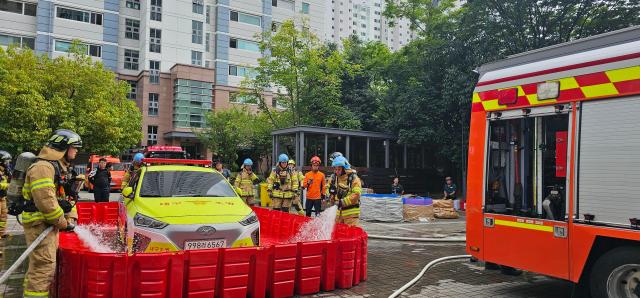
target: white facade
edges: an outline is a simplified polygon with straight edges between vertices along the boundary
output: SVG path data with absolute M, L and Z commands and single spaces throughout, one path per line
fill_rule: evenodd
M 351 36 L 355 35 L 363 41 L 379 41 L 387 45 L 390 49 L 394 51 L 399 49 L 415 37 L 409 28 L 409 22 L 405 19 L 398 20 L 396 27 L 390 27 L 387 20 L 382 14 L 384 10 L 385 4 L 384 0 L 326 0 L 327 4 L 326 19 L 332 21 L 325 24 L 324 40 L 340 44 L 342 40 Z

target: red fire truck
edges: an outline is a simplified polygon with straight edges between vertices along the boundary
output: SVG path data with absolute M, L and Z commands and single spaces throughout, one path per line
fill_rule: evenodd
M 638 227 L 640 215 L 640 26 L 626 29 L 524 53 L 482 66 L 478 69 L 480 77 L 473 93 L 468 160 L 467 251 L 476 258 L 508 269 L 517 268 L 571 281 L 593 297 L 640 297 L 640 231 Z

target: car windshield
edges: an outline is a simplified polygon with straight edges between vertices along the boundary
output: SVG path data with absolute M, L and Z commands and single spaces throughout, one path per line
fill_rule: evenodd
M 160 171 L 156 172 L 152 171 L 144 174 L 140 192 L 140 197 L 234 197 L 236 194 L 224 178 L 220 175 L 212 172 L 190 171 Z

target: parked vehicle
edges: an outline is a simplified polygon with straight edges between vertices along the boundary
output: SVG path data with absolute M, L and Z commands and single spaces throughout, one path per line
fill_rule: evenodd
M 473 94 L 470 127 L 467 195 L 467 252 L 485 262 L 501 265 L 507 274 L 515 268 L 539 273 L 574 282 L 594 297 L 636 297 L 640 291 L 640 231 L 638 227 L 640 215 L 640 163 L 640 40 L 640 26 L 625 29 L 517 55 L 478 68 L 480 77 Z
M 259 223 L 256 214 L 244 202 L 225 178 L 211 167 L 211 161 L 175 159 L 145 158 L 139 174 L 131 180 L 128 186 L 122 190 L 122 194 L 128 217 L 133 219 L 134 231 L 133 236 L 128 239 L 133 251 L 150 253 L 183 250 L 208 249 L 224 247 L 236 247 L 257 246 L 259 242 Z

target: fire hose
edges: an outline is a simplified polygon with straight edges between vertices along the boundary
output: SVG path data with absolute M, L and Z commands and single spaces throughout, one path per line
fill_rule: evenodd
M 50 226 L 42 232 L 32 243 L 22 254 L 11 266 L 0 278 L 0 284 L 4 284 L 11 274 L 17 269 L 19 265 L 23 263 L 25 260 L 31 253 L 44 239 L 53 229 L 53 226 Z
M 431 268 L 437 264 L 445 261 L 457 259 L 466 259 L 472 257 L 469 255 L 456 255 L 454 256 L 450 256 L 439 258 L 428 263 L 416 277 L 390 295 L 389 298 L 394 298 L 398 296 L 414 284 Z

